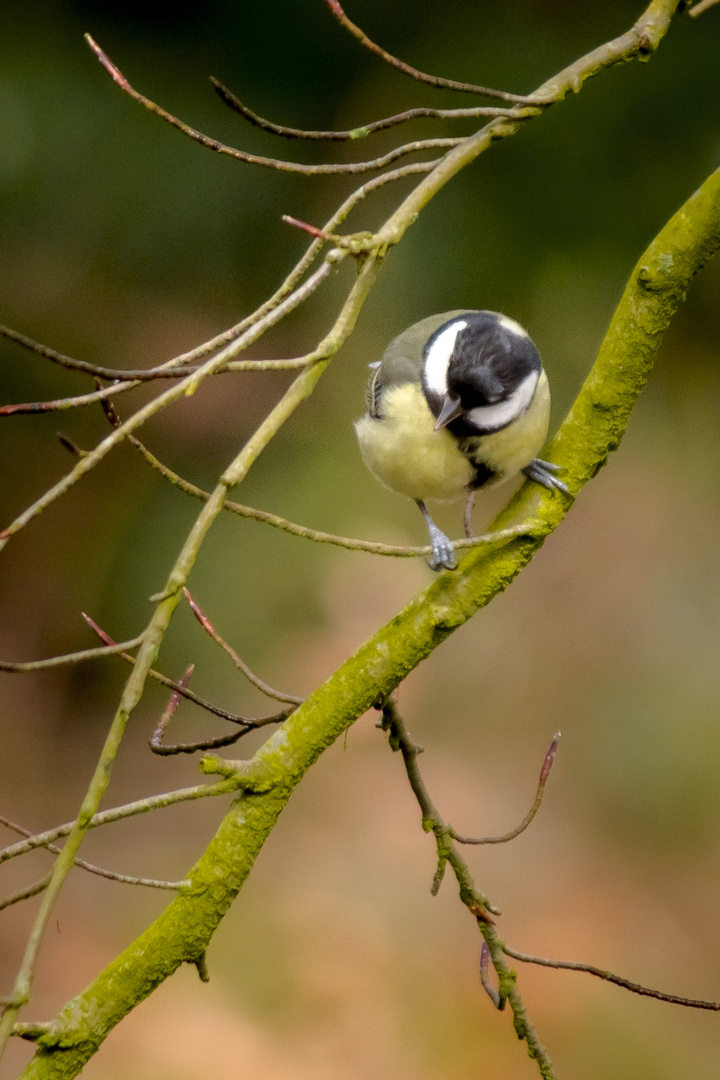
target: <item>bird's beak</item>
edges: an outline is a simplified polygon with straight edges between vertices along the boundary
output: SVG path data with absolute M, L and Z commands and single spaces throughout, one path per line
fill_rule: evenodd
M 435 431 L 445 428 L 448 424 L 459 416 L 463 411 L 462 401 L 458 398 L 454 398 L 446 393 L 441 409 L 434 426 Z

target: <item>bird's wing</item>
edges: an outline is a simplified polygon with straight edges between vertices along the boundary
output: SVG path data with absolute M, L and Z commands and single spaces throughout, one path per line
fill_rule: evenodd
M 388 346 L 377 369 L 373 371 L 367 389 L 367 404 L 370 415 L 378 418 L 381 414 L 381 398 L 385 388 L 410 382 L 415 383 L 421 381 L 424 362 L 423 352 L 428 339 L 444 324 L 461 315 L 469 313 L 466 308 L 437 314 L 418 321 L 392 340 Z

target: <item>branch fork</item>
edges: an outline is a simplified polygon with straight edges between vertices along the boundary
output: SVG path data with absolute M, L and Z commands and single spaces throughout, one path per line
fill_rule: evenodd
M 233 782 L 237 790 L 249 795 L 259 795 L 267 793 L 282 785 L 284 779 L 266 763 L 256 758 L 249 760 L 229 760 L 213 755 L 205 755 L 198 763 L 201 772 L 205 775 L 218 775 Z

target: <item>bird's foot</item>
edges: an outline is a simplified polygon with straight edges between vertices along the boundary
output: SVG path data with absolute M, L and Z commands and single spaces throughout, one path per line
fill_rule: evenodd
M 430 533 L 430 538 L 433 550 L 433 556 L 428 560 L 428 565 L 430 569 L 437 572 L 444 569 L 454 569 L 456 565 L 454 549 L 452 542 L 442 531 L 435 527 Z
M 453 544 L 450 540 L 435 523 L 421 500 L 415 500 L 427 524 L 432 550 L 432 556 L 428 561 L 429 567 L 434 571 L 439 571 L 443 569 L 454 569 L 456 564 Z
M 567 495 L 571 495 L 569 487 L 554 474 L 565 471 L 562 466 L 535 458 L 521 471 L 525 476 L 551 491 L 557 490 Z

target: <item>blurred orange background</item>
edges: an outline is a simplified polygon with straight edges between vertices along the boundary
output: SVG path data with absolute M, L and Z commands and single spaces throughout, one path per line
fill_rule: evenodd
M 622 446 L 514 586 L 444 644 L 400 689 L 400 710 L 425 750 L 421 768 L 440 811 L 464 834 L 504 832 L 524 816 L 552 733 L 564 732 L 542 809 L 530 829 L 511 845 L 468 852 L 477 883 L 503 912 L 499 932 L 520 950 L 593 963 L 667 992 L 720 1000 L 720 664 L 718 361 L 720 261 L 699 277 L 670 331 Z M 31 0 L 0 15 L 0 321 L 61 351 L 92 362 L 130 368 L 159 363 L 232 325 L 278 285 L 305 244 L 281 219 L 283 212 L 320 225 L 353 185 L 352 178 L 312 179 L 262 171 L 203 151 L 120 94 L 81 40 L 89 30 L 136 87 L 210 135 L 253 152 L 306 161 L 351 160 L 392 146 L 392 132 L 352 146 L 294 144 L 253 129 L 219 103 L 206 79 L 212 73 L 261 114 L 291 126 L 348 128 L 414 105 L 468 106 L 468 99 L 413 84 L 361 49 L 333 19 L 322 0 L 175 4 Z M 505 1014 L 496 1013 L 478 982 L 479 934 L 449 878 L 436 899 L 428 893 L 436 861 L 402 768 L 368 714 L 322 757 L 296 792 L 209 950 L 210 985 L 183 969 L 115 1030 L 83 1074 L 94 1080 L 227 1080 L 259 1073 L 277 1080 L 461 1080 L 516 1080 L 537 1075 Z M 653 61 L 616 67 L 479 159 L 435 199 L 387 262 L 349 343 L 234 496 L 318 529 L 398 543 L 425 543 L 416 508 L 376 484 L 359 460 L 351 421 L 362 412 L 367 366 L 402 328 L 430 313 L 463 306 L 503 310 L 529 328 L 551 377 L 556 427 L 585 377 L 634 262 L 665 221 L 720 162 L 720 7 L 694 21 L 679 15 Z M 85 610 L 118 640 L 139 632 L 198 508 L 124 447 L 7 545 L 0 561 L 0 656 L 20 661 L 95 645 L 79 614 Z M 263 678 L 294 693 L 306 694 L 431 579 L 422 560 L 392 560 L 320 546 L 229 515 L 214 527 L 191 578 L 191 590 L 220 631 Z M 525 93 L 579 55 L 630 27 L 642 6 L 614 0 L 590 8 L 559 0 L 354 2 L 347 11 L 374 39 L 423 69 Z M 563 1080 L 712 1078 L 717 1075 L 719 1017 L 642 999 L 580 974 L 521 967 L 518 986 Z M 0 812 L 34 830 L 74 817 L 127 672 L 119 659 L 35 676 L 1 676 Z M 51 1017 L 164 908 L 167 895 L 74 872 L 45 941 L 28 1020 Z M 161 459 L 207 488 L 288 384 L 285 375 L 225 375 L 149 423 L 142 436 Z M 181 879 L 214 832 L 224 807 L 211 799 L 98 830 L 88 837 L 83 856 L 127 874 Z M 3 526 L 73 464 L 55 431 L 89 448 L 108 430 L 99 407 L 67 413 L 1 419 Z M 196 761 L 153 757 L 146 743 L 166 698 L 154 685 L 133 717 L 104 806 L 199 782 Z M 261 714 L 267 705 L 179 608 L 158 665 L 173 678 L 195 661 L 194 688 L 230 710 Z M 91 391 L 92 382 L 3 342 L 0 351 L 2 401 L 28 401 Z M 330 326 L 350 270 L 258 345 L 254 356 L 300 356 Z M 37 900 L 0 914 L 0 994 L 10 991 Z M 40 876 L 51 863 L 42 851 L 3 867 L 3 896 Z M 225 732 L 189 705 L 172 720 L 180 741 Z M 400 196 L 390 188 L 360 208 L 351 228 L 377 226 Z M 406 131 L 414 138 L 472 131 L 472 124 L 420 121 Z M 482 529 L 511 492 L 480 498 L 475 523 Z M 15 1076 L 33 1048 L 13 1043 L 3 1073 Z M 451 535 L 461 535 L 461 507 L 437 515 Z

